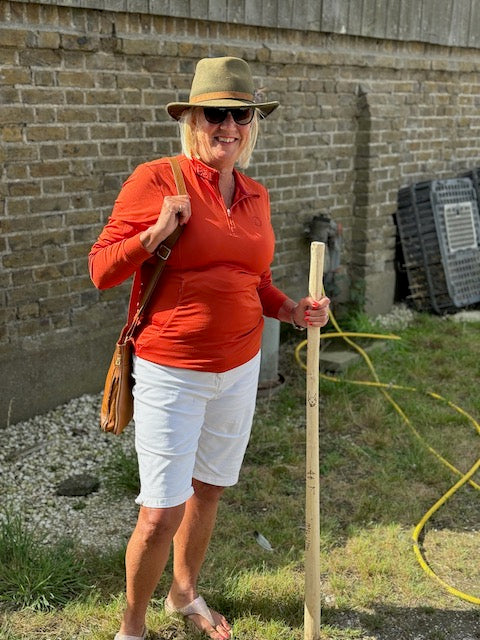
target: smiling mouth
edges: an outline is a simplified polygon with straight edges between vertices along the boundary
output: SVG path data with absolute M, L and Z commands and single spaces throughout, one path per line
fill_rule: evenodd
M 217 136 L 217 140 L 220 142 L 226 143 L 230 143 L 235 142 L 236 138 L 231 137 L 227 137 Z

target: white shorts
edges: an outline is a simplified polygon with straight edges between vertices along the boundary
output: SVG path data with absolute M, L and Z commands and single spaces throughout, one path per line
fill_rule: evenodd
M 251 361 L 221 374 L 162 366 L 133 356 L 135 443 L 138 458 L 141 488 L 136 502 L 143 506 L 157 508 L 173 507 L 183 503 L 193 494 L 192 479 L 219 486 L 230 486 L 236 484 L 250 435 L 255 406 L 260 362 L 260 351 Z

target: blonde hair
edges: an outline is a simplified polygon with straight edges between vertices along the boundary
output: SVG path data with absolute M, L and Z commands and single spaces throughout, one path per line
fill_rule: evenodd
M 190 158 L 195 157 L 201 159 L 198 147 L 198 142 L 196 134 L 197 128 L 197 116 L 202 107 L 195 107 L 193 108 L 185 109 L 179 120 L 180 135 L 182 152 L 186 157 Z M 246 169 L 249 165 L 252 154 L 256 144 L 259 129 L 258 122 L 259 117 L 256 108 L 250 128 L 250 134 L 242 149 L 237 162 L 240 168 Z

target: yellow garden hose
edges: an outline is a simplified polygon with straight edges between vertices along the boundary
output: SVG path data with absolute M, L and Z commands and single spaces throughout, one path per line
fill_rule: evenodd
M 421 548 L 419 539 L 427 522 L 438 509 L 463 486 L 468 483 L 476 489 L 480 491 L 480 486 L 471 479 L 480 467 L 480 459 L 465 473 L 458 469 L 442 456 L 426 442 L 397 402 L 389 394 L 388 390 L 398 390 L 406 392 L 420 392 L 415 388 L 394 384 L 384 383 L 380 381 L 370 358 L 363 348 L 350 339 L 356 337 L 389 340 L 399 340 L 400 336 L 352 332 L 342 332 L 332 312 L 330 310 L 330 320 L 337 331 L 321 333 L 321 339 L 332 338 L 342 338 L 361 355 L 368 367 L 374 379 L 373 381 L 358 381 L 339 378 L 335 376 L 320 373 L 320 377 L 330 381 L 378 388 L 384 397 L 393 407 L 418 440 L 444 465 L 460 479 L 427 511 L 416 526 L 412 534 L 415 557 L 424 571 L 431 577 L 438 581 L 450 594 L 475 604 L 480 604 L 480 598 L 463 592 L 450 585 L 437 575 L 429 565 Z M 474 418 L 461 408 L 434 392 L 423 392 L 433 399 L 444 403 L 467 419 L 480 435 L 480 425 Z M 295 357 L 301 368 L 306 369 L 306 363 L 300 358 L 300 353 L 307 343 L 305 339 L 295 348 Z

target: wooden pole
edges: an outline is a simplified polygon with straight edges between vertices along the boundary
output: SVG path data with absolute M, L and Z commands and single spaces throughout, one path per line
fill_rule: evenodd
M 309 326 L 307 330 L 306 418 L 306 524 L 305 547 L 305 600 L 304 623 L 304 640 L 319 640 L 321 611 L 320 596 L 320 493 L 319 470 L 319 365 L 320 343 L 320 328 Z M 312 242 L 310 250 L 309 295 L 318 300 L 322 295 L 322 287 L 325 244 L 321 242 Z

